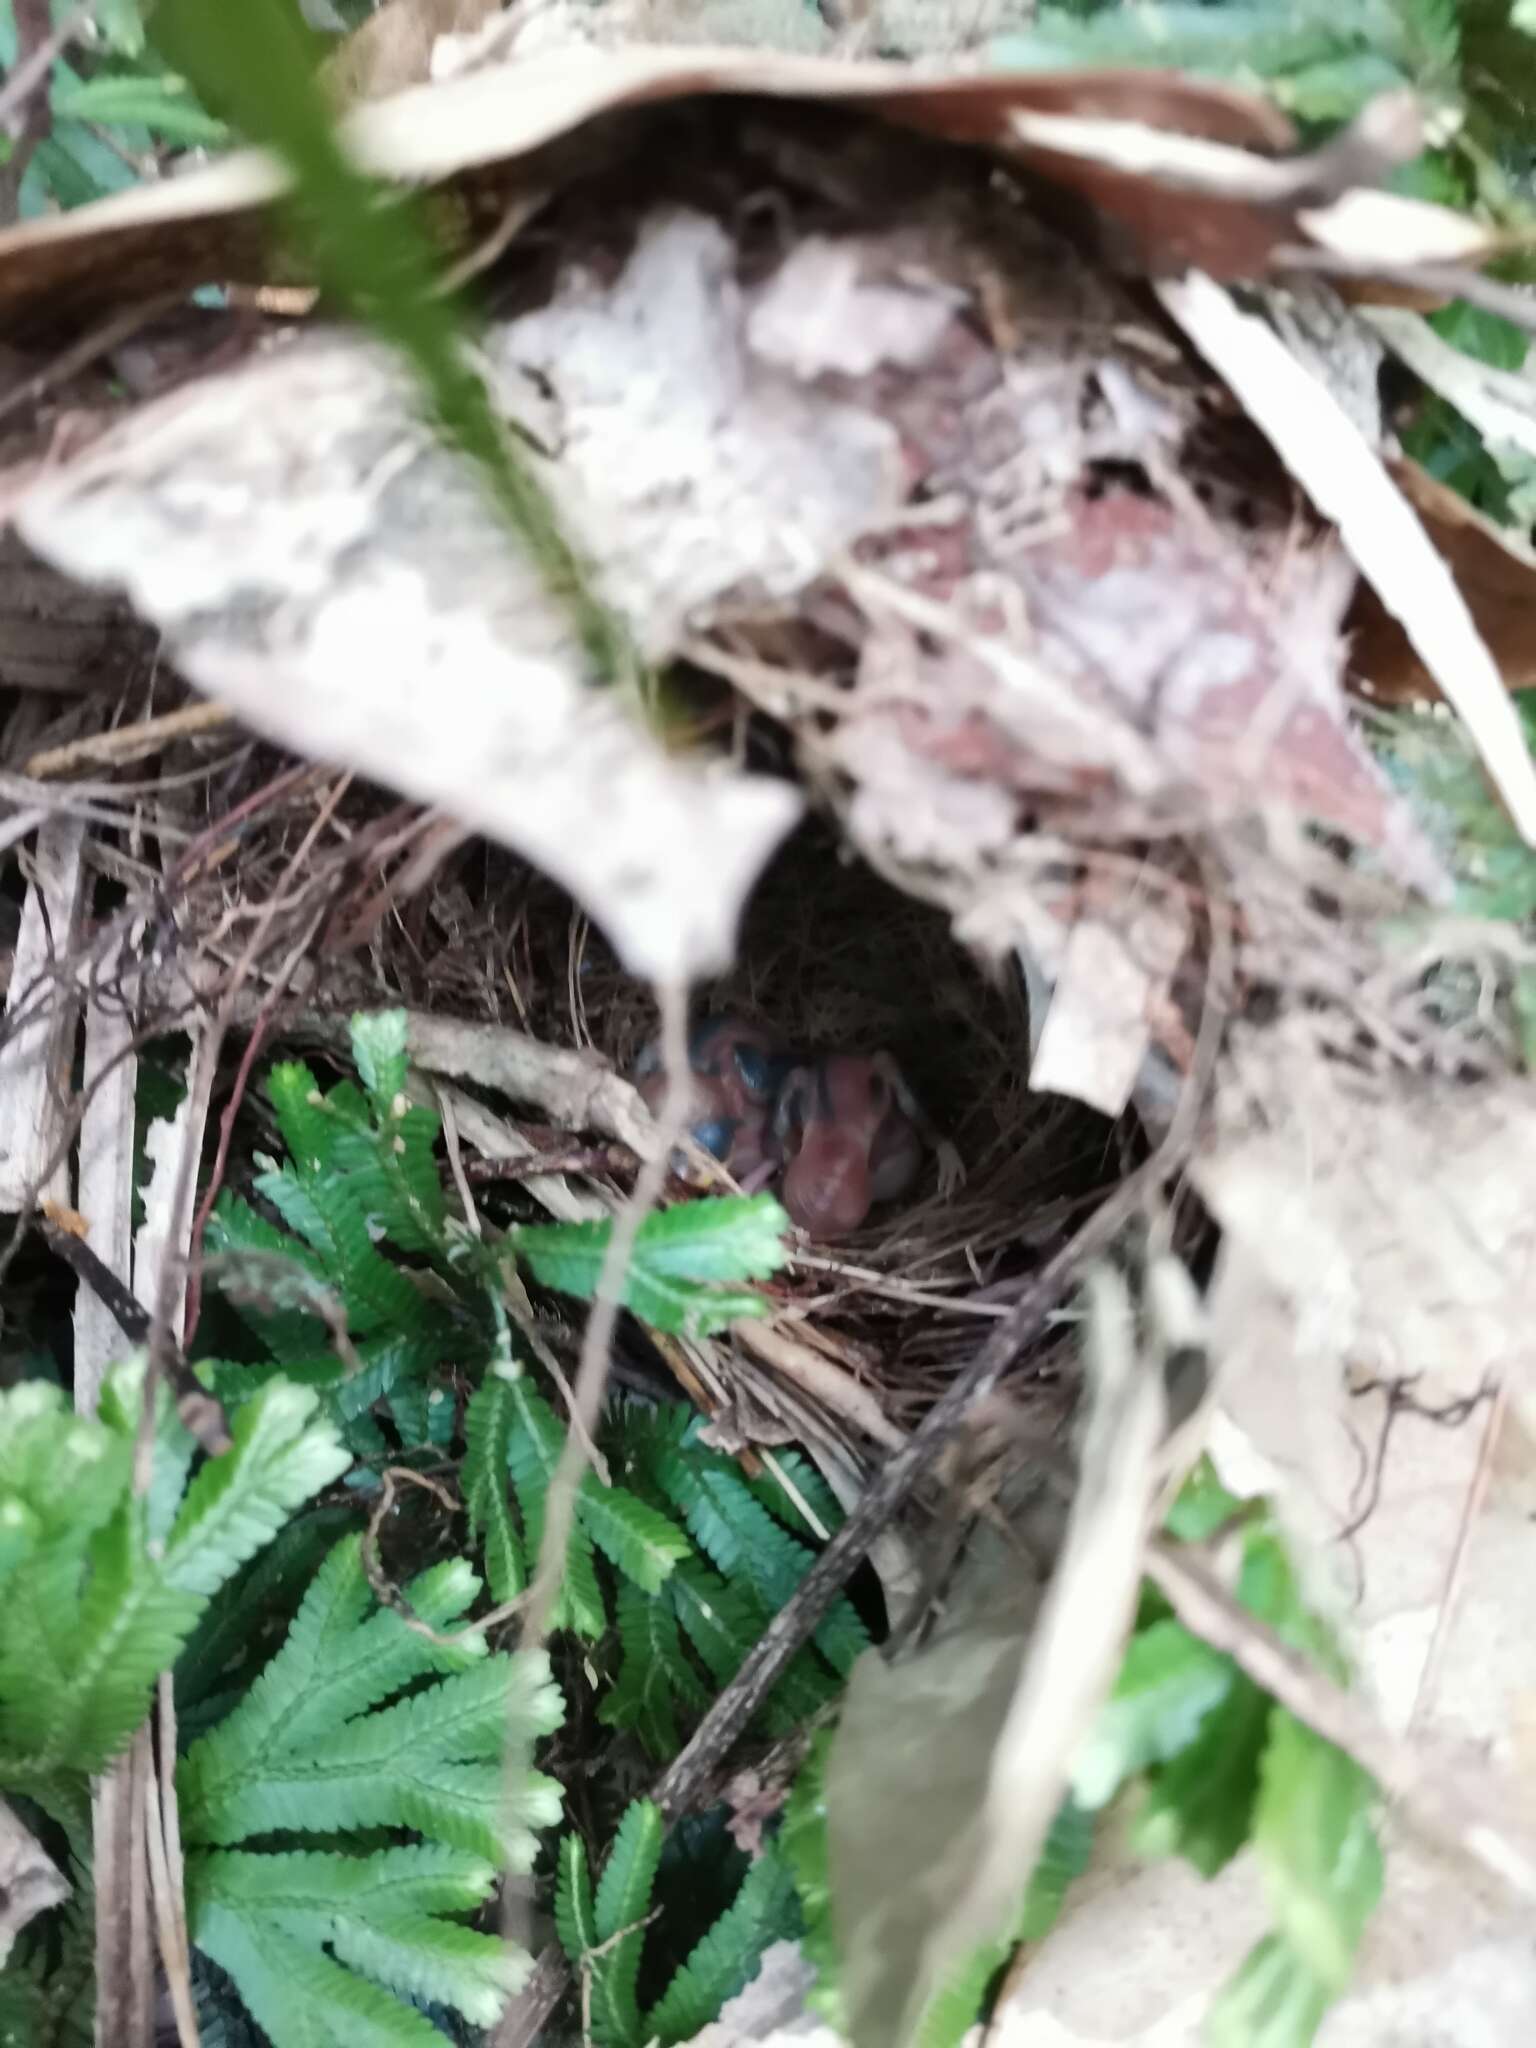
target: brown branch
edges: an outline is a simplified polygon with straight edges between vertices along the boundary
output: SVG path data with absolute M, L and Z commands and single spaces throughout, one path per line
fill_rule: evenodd
M 39 1231 L 50 1249 L 65 1261 L 108 1311 L 128 1342 L 135 1347 L 149 1343 L 153 1319 L 148 1311 L 84 1240 L 45 1217 Z M 167 1377 L 172 1386 L 178 1414 L 186 1428 L 209 1455 L 219 1455 L 232 1445 L 227 1418 L 220 1402 L 200 1384 L 178 1347 L 167 1341 L 164 1363 Z

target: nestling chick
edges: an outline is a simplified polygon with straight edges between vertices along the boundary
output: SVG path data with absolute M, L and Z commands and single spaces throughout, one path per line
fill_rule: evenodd
M 766 1184 L 782 1160 L 772 1128 L 773 1106 L 789 1063 L 760 1031 L 731 1017 L 719 1017 L 701 1021 L 690 1034 L 689 1058 L 694 1084 L 694 1107 L 688 1130 L 697 1143 L 723 1163 L 748 1193 Z M 635 1069 L 639 1091 L 654 1115 L 667 1091 L 659 1044 L 653 1043 L 643 1050 Z M 673 1157 L 673 1171 L 686 1179 L 690 1169 L 680 1152 Z
M 783 1202 L 792 1220 L 815 1238 L 836 1238 L 859 1229 L 873 1205 L 897 1199 L 909 1191 L 920 1172 L 925 1143 L 939 1154 L 941 1192 L 948 1192 L 962 1175 L 955 1148 L 938 1139 L 891 1055 L 883 1052 L 870 1057 L 833 1055 L 794 1070 L 783 1083 L 774 1120 L 774 1135 L 787 1161 L 783 1186 Z

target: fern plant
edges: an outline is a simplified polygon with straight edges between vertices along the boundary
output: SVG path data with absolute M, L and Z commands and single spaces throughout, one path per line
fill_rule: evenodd
M 475 1600 L 481 1582 L 463 1559 L 449 1559 L 415 1579 L 406 1593 L 420 1629 L 372 1601 L 355 1536 L 335 1546 L 312 1583 L 282 1648 L 230 1713 L 191 1746 L 178 1773 L 191 1937 L 233 1980 L 250 2011 L 278 2047 L 329 2043 L 432 2044 L 442 2037 L 406 2000 L 449 2007 L 477 2025 L 491 2025 L 530 1966 L 526 1953 L 461 1921 L 487 1900 L 499 1871 L 531 1869 L 541 1831 L 559 1819 L 559 1787 L 519 1760 L 562 1719 L 563 1707 L 543 1653 L 493 1654 L 473 1627 L 447 1631 Z
M 212 1278 L 229 1293 L 268 1356 L 264 1365 L 208 1359 L 199 1368 L 222 1397 L 233 1400 L 277 1373 L 316 1388 L 358 1456 L 381 1455 L 387 1447 L 371 1412 L 382 1400 L 405 1445 L 446 1442 L 453 1431 L 453 1408 L 433 1376 L 448 1362 L 474 1378 L 513 1359 L 502 1296 L 504 1265 L 522 1263 L 539 1283 L 586 1301 L 594 1294 L 610 1233 L 610 1224 L 524 1226 L 486 1243 L 447 1210 L 435 1150 L 439 1119 L 407 1096 L 406 1016 L 395 1010 L 352 1019 L 352 1052 L 363 1086 L 344 1080 L 325 1092 L 302 1062 L 275 1065 L 265 1085 L 289 1154 L 285 1161 L 260 1156 L 254 1186 L 281 1224 L 226 1190 L 206 1233 Z M 701 1335 L 769 1309 L 762 1294 L 739 1283 L 771 1275 L 783 1260 L 784 1212 L 770 1196 L 684 1203 L 645 1220 L 626 1274 L 624 1300 L 636 1315 L 667 1331 Z M 344 1323 L 352 1357 L 339 1358 L 331 1338 Z
M 438 1380 L 445 1364 L 481 1380 L 464 1407 L 463 1497 L 493 1600 L 504 1604 L 525 1590 L 542 1540 L 545 1496 L 565 1443 L 565 1425 L 523 1361 L 502 1300 L 506 1263 L 521 1263 L 537 1283 L 585 1300 L 595 1291 L 609 1226 L 515 1226 L 490 1244 L 469 1234 L 447 1209 L 434 1153 L 438 1119 L 408 1098 L 404 1013 L 354 1018 L 351 1037 L 359 1079 L 323 1091 L 302 1063 L 275 1066 L 266 1085 L 289 1156 L 263 1159 L 254 1188 L 282 1221 L 279 1226 L 239 1196 L 223 1195 L 208 1231 L 214 1278 L 229 1290 L 268 1357 L 262 1364 L 206 1359 L 198 1368 L 228 1401 L 279 1373 L 315 1388 L 359 1456 L 386 1450 L 374 1412 L 382 1403 L 404 1445 L 450 1442 L 455 1409 Z M 729 1677 L 813 1560 L 804 1503 L 824 1532 L 841 1518 L 836 1502 L 805 1460 L 786 1461 L 794 1496 L 773 1481 L 749 1485 L 729 1459 L 702 1444 L 697 1418 L 658 1416 L 634 1403 L 611 1409 L 600 1435 L 616 1483 L 582 1479 L 553 1624 L 595 1644 L 614 1632 L 618 1674 L 599 1711 L 607 1725 L 631 1729 L 658 1759 L 677 1750 L 682 1715 L 697 1712 Z M 764 1297 L 741 1283 L 771 1274 L 783 1257 L 783 1211 L 763 1197 L 686 1203 L 646 1220 L 627 1276 L 626 1301 L 638 1316 L 668 1330 L 707 1330 L 766 1309 Z M 851 1609 L 840 1603 L 773 1693 L 764 1725 L 781 1733 L 830 1699 L 867 1638 Z M 354 1364 L 336 1357 L 328 1324 L 345 1323 Z
M 651 1801 L 639 1799 L 627 1809 L 594 1891 L 585 1845 L 578 1834 L 567 1834 L 560 1845 L 555 1919 L 560 1941 L 582 1981 L 584 2021 L 597 2048 L 643 2048 L 691 2040 L 756 1973 L 768 1945 L 799 1932 L 799 1917 L 789 1865 L 771 1844 L 752 1864 L 731 1903 L 677 1967 L 661 1997 L 642 2014 L 639 1987 L 646 1933 L 665 1837 L 661 1812 Z
M 280 1383 L 265 1387 L 234 1418 L 232 1448 L 205 1463 L 188 1485 L 195 1444 L 159 1388 L 152 1483 L 141 1498 L 130 1484 L 144 1367 L 138 1358 L 109 1375 L 97 1418 L 75 1417 L 56 1388 L 32 1381 L 0 1395 L 0 1593 L 7 1621 L 0 1639 L 0 1786 L 25 1793 L 66 1825 L 82 1816 L 86 1778 L 122 1749 L 146 1711 L 153 1682 L 172 1662 L 218 1588 L 273 1537 L 294 1509 L 343 1472 L 349 1460 L 313 1391 Z

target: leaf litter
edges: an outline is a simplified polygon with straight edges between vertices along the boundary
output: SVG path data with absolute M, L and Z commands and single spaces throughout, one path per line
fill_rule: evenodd
M 511 248 L 481 365 L 506 417 L 531 446 L 566 529 L 653 663 L 685 654 L 781 729 L 808 788 L 879 874 L 946 915 L 960 941 L 1001 962 L 1023 953 L 1055 988 L 1035 1080 L 1118 1113 L 1158 1054 L 1181 1080 L 1196 1077 L 1203 933 L 1230 919 L 1244 990 L 1279 1006 L 1300 1065 L 1229 1048 L 1197 1182 L 1226 1233 L 1213 1313 L 1231 1331 L 1219 1425 L 1276 1454 L 1246 1403 L 1267 1359 L 1308 1353 L 1318 1274 L 1335 1274 L 1316 1371 L 1327 1417 L 1349 1401 L 1360 1342 L 1393 1367 L 1436 1347 L 1498 1367 L 1521 1430 L 1521 1226 L 1536 1169 L 1499 1030 L 1482 1007 L 1454 1048 L 1414 974 L 1382 966 L 1382 924 L 1450 903 L 1456 883 L 1420 813 L 1382 769 L 1346 696 L 1358 619 L 1402 619 L 1420 678 L 1442 685 L 1528 836 L 1534 783 L 1483 639 L 1480 595 L 1437 571 L 1418 516 L 1431 486 L 1359 434 L 1307 452 L 1268 402 L 1306 372 L 1244 363 L 1217 338 L 1242 331 L 1221 287 L 1195 276 L 1161 295 L 1226 386 L 1187 350 L 1150 293 L 1092 261 L 971 152 L 892 136 L 863 113 L 753 103 L 724 117 L 697 103 L 646 114 L 615 169 L 595 158 Z M 786 778 L 660 743 L 638 703 L 592 687 L 569 633 L 375 347 L 324 331 L 291 339 L 147 407 L 14 492 L 16 525 L 37 553 L 83 581 L 126 586 L 189 676 L 268 740 L 362 772 L 495 837 L 563 882 L 635 975 L 673 982 L 724 967 L 751 888 L 802 804 Z M 705 84 L 786 96 L 826 89 L 950 135 L 965 130 L 1090 198 L 1150 268 L 1183 269 L 1194 232 L 1218 275 L 1254 276 L 1289 238 L 1309 234 L 1362 269 L 1446 254 L 1434 209 L 1368 205 L 1356 154 L 1251 175 L 1260 122 L 1236 95 L 1124 73 L 1073 100 L 1071 80 L 1010 86 L 817 77 L 782 60 L 711 59 Z M 377 165 L 438 175 L 513 153 L 490 114 L 522 105 L 531 147 L 610 100 L 691 90 L 702 66 L 646 55 L 603 82 L 562 60 L 538 115 L 536 68 L 357 117 Z M 79 287 L 115 233 L 172 271 L 200 261 L 175 222 L 231 216 L 273 191 L 271 171 L 247 158 L 154 205 L 0 243 L 0 295 Z M 1298 1451 L 1287 1498 L 1334 1468 L 1336 1445 Z M 1453 1129 L 1470 1057 L 1481 1138 Z M 1379 514 L 1405 541 L 1390 561 L 1360 526 Z M 1200 108 L 1202 149 L 1155 126 Z M 1316 1132 L 1352 1134 L 1352 1152 L 1319 1162 Z M 1528 564 L 1506 548 L 1500 574 L 1528 598 Z M 1405 1188 L 1441 1201 L 1408 1230 Z M 1337 1537 L 1338 1499 L 1313 1524 Z

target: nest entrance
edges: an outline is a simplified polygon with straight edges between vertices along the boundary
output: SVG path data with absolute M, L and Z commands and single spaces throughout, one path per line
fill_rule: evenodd
M 904 895 L 846 849 L 831 823 L 812 817 L 787 842 L 752 893 L 733 970 L 696 991 L 696 1014 L 729 1013 L 761 1027 L 776 1041 L 820 1052 L 889 1050 L 929 1114 L 960 1151 L 967 1178 L 957 1191 L 941 1197 L 930 1164 L 911 1198 L 876 1210 L 862 1231 L 831 1246 L 809 1246 L 790 1268 L 787 1285 L 795 1311 L 854 1354 L 895 1415 L 925 1404 L 976 1345 L 1081 1203 L 1096 1197 L 1121 1168 L 1112 1125 L 1078 1104 L 1029 1092 L 1029 1011 L 1021 977 L 1010 960 L 990 969 L 955 941 L 947 913 Z M 622 970 L 605 941 L 551 886 L 524 870 L 505 969 L 527 1028 L 546 1042 L 590 1047 L 627 1072 L 658 1026 L 652 992 Z

